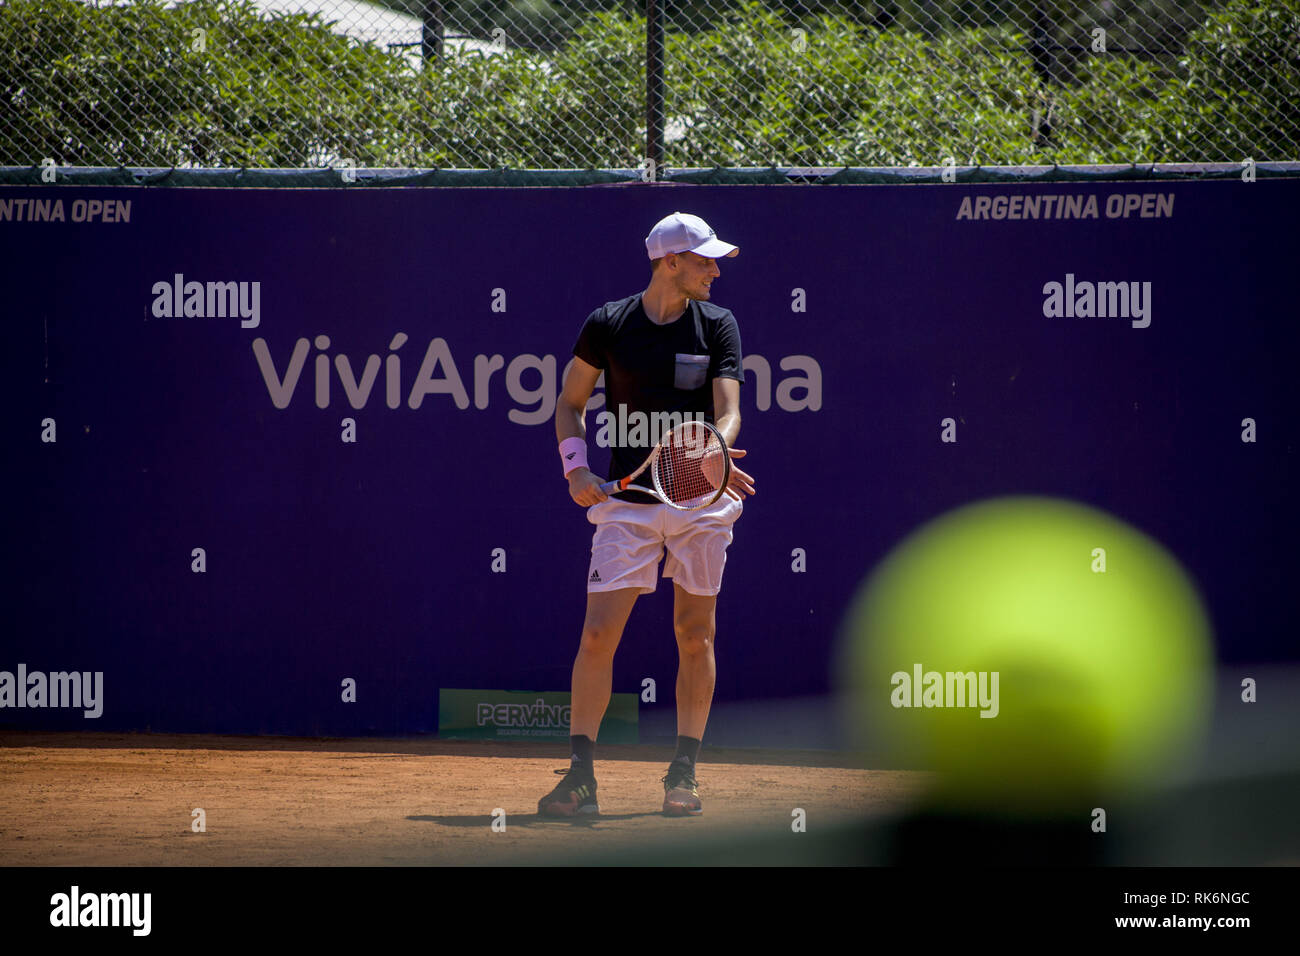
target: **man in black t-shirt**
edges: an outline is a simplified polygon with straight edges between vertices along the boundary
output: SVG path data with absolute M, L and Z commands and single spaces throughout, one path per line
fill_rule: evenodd
M 753 478 L 733 464 L 725 494 L 715 504 L 695 512 L 680 512 L 633 488 L 651 486 L 647 470 L 624 492 L 608 497 L 586 463 L 586 405 L 602 373 L 605 378 L 606 422 L 601 431 L 611 449 L 610 480 L 624 477 L 639 468 L 668 424 L 696 415 L 717 426 L 735 459 L 746 453 L 733 447 L 740 427 L 739 387 L 743 378 L 739 332 L 733 314 L 709 302 L 711 284 L 719 274 L 716 259 L 737 255 L 737 247 L 723 243 L 700 218 L 678 212 L 657 223 L 645 241 L 653 272 L 646 291 L 595 309 L 582 327 L 556 409 L 556 433 L 572 500 L 588 508 L 588 520 L 595 525 L 583 632 L 572 675 L 571 764 L 554 790 L 539 802 L 539 814 L 563 816 L 598 813 L 593 745 L 611 693 L 614 655 L 637 596 L 655 590 L 659 561 L 667 550 L 663 576 L 674 579 L 674 627 L 680 656 L 677 683 L 678 748 L 664 780 L 664 813 L 690 816 L 703 812 L 694 770 L 715 687 L 714 614 L 728 545 L 745 496 L 754 494 Z

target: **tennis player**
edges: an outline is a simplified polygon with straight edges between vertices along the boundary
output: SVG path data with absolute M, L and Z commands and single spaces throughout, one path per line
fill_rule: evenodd
M 705 509 L 681 512 L 634 488 L 651 486 L 648 469 L 623 492 L 607 497 L 587 463 L 585 407 L 603 371 L 607 410 L 629 427 L 612 429 L 610 479 L 626 477 L 642 464 L 658 440 L 652 429 L 636 427 L 659 416 L 701 416 L 719 429 L 734 459 L 746 453 L 733 447 L 740 427 L 739 388 L 743 379 L 740 334 L 733 313 L 710 303 L 711 285 L 720 274 L 717 259 L 738 255 L 737 247 L 719 240 L 707 223 L 695 216 L 675 212 L 657 223 L 644 241 L 652 270 L 646 291 L 595 309 L 581 329 L 556 408 L 556 434 L 571 499 L 588 509 L 587 518 L 595 527 L 587 585 L 588 597 L 580 645 L 572 672 L 571 763 L 559 784 L 539 802 L 539 815 L 573 816 L 599 813 L 593 755 L 597 734 L 611 695 L 614 655 L 637 597 L 656 589 L 659 562 L 667 551 L 663 574 L 675 585 L 674 626 L 679 655 L 676 689 L 678 748 L 665 776 L 663 813 L 680 817 L 703 812 L 695 770 L 715 687 L 715 606 L 732 531 L 746 496 L 754 494 L 754 479 L 733 464 L 724 496 Z

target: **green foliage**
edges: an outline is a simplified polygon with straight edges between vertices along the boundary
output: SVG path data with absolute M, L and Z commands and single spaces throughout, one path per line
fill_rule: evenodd
M 76 165 L 320 166 L 346 159 L 367 166 L 562 168 L 636 167 L 645 154 L 644 19 L 628 14 L 626 0 L 602 0 L 608 9 L 570 21 L 546 50 L 509 44 L 504 55 L 458 50 L 450 43 L 444 57 L 421 67 L 407 56 L 336 35 L 320 15 L 265 15 L 247 0 L 194 0 L 167 9 L 160 0 L 97 7 L 75 0 L 8 0 L 0 9 L 0 164 L 29 165 L 46 157 Z M 667 156 L 670 166 L 851 165 L 1074 163 L 1300 159 L 1300 0 L 1232 0 L 1189 32 L 1172 14 L 1163 20 L 1183 44 L 1180 54 L 1140 57 L 1124 52 L 1084 55 L 1072 67 L 1072 82 L 1047 82 L 1035 69 L 1024 24 L 998 21 L 998 3 L 966 3 L 968 26 L 931 35 L 857 13 L 841 2 L 792 3 L 772 7 L 750 2 L 719 8 L 691 30 L 668 29 L 666 82 Z M 575 15 L 573 0 L 528 0 L 540 17 Z M 1059 0 L 1060 15 L 1079 16 L 1091 6 L 1083 0 Z
M 1179 76 L 1162 89 L 1155 113 L 1157 135 L 1164 148 L 1173 153 L 1191 148 L 1227 159 L 1300 159 L 1300 0 L 1233 0 L 1225 8 L 1211 15 L 1203 26 L 1190 35 Z
M 635 25 L 616 14 L 598 14 L 582 25 L 570 40 L 549 59 L 516 48 L 496 55 L 450 50 L 442 60 L 411 76 L 405 104 L 406 134 L 394 165 L 496 168 L 588 168 L 637 166 L 644 147 L 644 81 L 640 70 L 645 38 Z
M 1139 163 L 1143 162 L 1209 160 L 1205 154 L 1169 153 L 1156 133 L 1157 113 L 1155 98 L 1172 80 L 1165 70 L 1150 62 L 1119 57 L 1106 57 L 1089 60 L 1077 86 L 1042 93 L 1038 103 L 1039 110 L 1050 117 L 1053 132 L 1050 141 L 1039 144 L 1040 161 L 1067 164 Z
M 1013 37 L 1000 31 L 966 31 L 930 43 L 913 33 L 870 30 L 840 16 L 822 15 L 800 27 L 802 36 L 756 4 L 734 13 L 725 26 L 705 35 L 675 37 L 668 58 L 690 77 L 684 82 L 670 74 L 669 114 L 683 119 L 690 132 L 671 151 L 676 165 L 883 165 L 940 164 L 946 156 L 961 162 L 991 162 L 1012 143 L 1027 149 L 1023 90 L 1033 81 L 1024 61 L 1013 49 Z
M 6 163 L 33 164 L 48 156 L 61 164 L 98 165 L 302 166 L 320 164 L 327 155 L 363 162 L 381 159 L 374 147 L 377 123 L 369 108 L 402 85 L 398 58 L 331 33 L 318 15 L 289 15 L 264 18 L 249 0 L 195 0 L 166 9 L 159 0 L 96 8 L 76 0 L 12 0 L 0 8 L 0 108 L 14 119 L 0 128 L 0 155 Z
M 1171 161 L 1235 162 L 1243 159 L 1294 160 L 1300 158 L 1300 0 L 1232 0 L 1187 35 L 1183 54 L 1170 66 L 1128 58 L 1096 57 L 1078 87 L 1056 92 L 1052 99 L 1059 112 L 1056 143 L 1042 152 L 1052 161 L 1077 163 Z M 1107 130 L 1107 137 L 1096 136 L 1095 130 Z

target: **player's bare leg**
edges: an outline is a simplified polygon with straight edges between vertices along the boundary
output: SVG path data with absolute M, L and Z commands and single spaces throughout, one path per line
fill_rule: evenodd
M 716 596 L 695 596 L 675 584 L 674 626 L 679 654 L 679 666 L 676 685 L 678 725 L 678 734 L 699 740 L 703 737 L 715 688 L 716 672 L 714 648 Z
M 693 595 L 675 584 L 674 626 L 679 654 L 679 665 L 676 685 L 678 724 L 678 749 L 665 780 L 664 812 L 671 815 L 696 815 L 703 811 L 695 778 L 695 764 L 711 707 L 716 677 L 716 666 L 714 653 L 716 596 Z
M 574 750 L 568 771 L 556 771 L 564 777 L 550 793 L 539 801 L 538 811 L 540 815 L 570 817 L 598 814 L 593 761 L 594 745 L 612 690 L 613 658 L 639 591 L 631 588 L 616 591 L 589 593 L 580 646 L 573 666 L 570 732 Z
M 595 741 L 612 693 L 613 659 L 626 624 L 639 593 L 638 589 L 630 588 L 613 591 L 589 593 L 580 646 L 572 670 L 571 735 L 581 735 Z

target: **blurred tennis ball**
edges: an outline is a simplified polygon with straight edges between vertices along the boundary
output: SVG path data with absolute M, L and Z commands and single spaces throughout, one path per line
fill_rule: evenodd
M 1002 498 L 966 506 L 932 521 L 897 546 L 865 582 L 847 616 L 842 673 L 850 675 L 858 725 L 866 737 L 888 745 L 904 768 L 939 770 L 939 803 L 990 812 L 1087 812 L 1096 798 L 1145 790 L 1174 770 L 1203 731 L 1210 707 L 1210 628 L 1194 587 L 1175 559 L 1155 541 L 1108 514 L 1078 504 L 1047 498 Z

